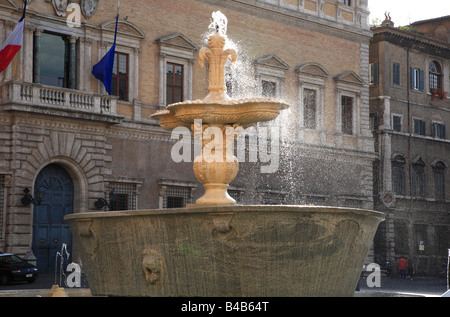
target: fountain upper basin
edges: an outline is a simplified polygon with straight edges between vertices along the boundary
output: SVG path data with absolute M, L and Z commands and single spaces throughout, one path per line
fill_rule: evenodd
M 169 105 L 163 110 L 157 112 L 151 116 L 159 121 L 160 126 L 167 130 L 171 130 L 177 127 L 182 126 L 190 128 L 194 120 L 201 120 L 205 124 L 215 124 L 219 125 L 232 124 L 240 124 L 244 129 L 253 125 L 258 122 L 270 121 L 275 119 L 279 115 L 281 110 L 289 108 L 288 104 L 282 100 L 271 98 L 262 98 L 224 99 L 206 99 L 190 101 L 186 101 Z

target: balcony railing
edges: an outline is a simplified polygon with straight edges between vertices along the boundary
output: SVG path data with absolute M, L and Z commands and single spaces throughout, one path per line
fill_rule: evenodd
M 36 108 L 43 108 L 61 111 L 76 112 L 81 116 L 85 115 L 92 119 L 115 122 L 121 118 L 116 112 L 117 98 L 106 95 L 51 86 L 15 81 L 10 81 L 0 85 L 1 94 L 0 99 L 3 107 L 12 107 L 16 110 L 20 110 L 20 106 L 32 106 Z M 27 107 L 28 111 L 33 108 Z

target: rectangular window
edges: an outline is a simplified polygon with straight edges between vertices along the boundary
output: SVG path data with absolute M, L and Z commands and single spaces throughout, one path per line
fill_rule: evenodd
M 418 119 L 414 119 L 413 122 L 414 134 L 419 135 L 425 136 L 426 134 L 426 125 L 424 120 Z
M 440 83 L 439 76 L 437 74 L 431 73 L 429 75 L 430 85 L 430 89 L 436 89 L 440 88 Z
M 70 43 L 66 36 L 43 32 L 40 36 L 35 38 L 40 41 L 39 52 L 39 78 L 34 78 L 34 81 L 44 85 L 48 85 L 65 88 L 70 88 L 70 84 L 74 87 L 75 83 L 69 83 L 70 67 L 76 67 L 76 65 L 70 66 L 70 54 L 76 54 L 76 49 L 70 51 Z M 76 60 L 75 55 L 72 60 Z M 76 74 L 76 70 L 72 71 Z
M 316 128 L 316 120 L 317 104 L 317 100 L 316 96 L 317 96 L 316 90 L 308 89 L 304 89 L 303 93 L 304 111 L 304 126 L 305 128 L 314 129 Z
M 238 190 L 232 190 L 228 189 L 228 193 L 234 200 L 235 198 L 236 203 L 239 204 L 242 202 L 241 195 L 242 197 L 242 191 Z
M 401 132 L 402 128 L 402 117 L 397 115 L 393 115 L 392 119 L 393 127 L 393 131 L 400 132 Z
M 406 177 L 405 173 L 404 166 L 398 165 L 393 165 L 392 169 L 393 181 L 393 189 L 395 194 L 401 195 L 405 195 L 406 193 Z
M 426 195 L 426 179 L 425 170 L 423 166 L 421 165 L 414 165 L 412 171 L 412 192 L 413 196 L 420 197 L 425 197 Z
M 114 60 L 114 64 L 113 71 L 111 89 L 111 95 L 118 96 L 120 100 L 128 101 L 128 75 L 129 71 L 128 60 L 129 62 L 128 54 L 118 53 L 116 52 Z
M 375 63 L 370 63 L 369 72 L 370 84 L 374 84 L 374 85 L 378 84 L 379 80 L 379 69 L 378 62 L 373 62 Z
M 110 184 L 109 201 L 111 206 L 111 210 L 115 211 L 122 210 L 136 210 L 136 201 L 137 193 L 136 184 L 128 183 L 124 183 L 114 182 Z
M 285 196 L 285 195 L 280 193 L 267 192 L 265 193 L 264 193 L 262 205 L 280 205 L 284 204 Z
M 176 64 L 172 63 L 167 63 L 166 70 L 167 81 L 166 82 L 167 88 L 166 99 L 166 103 L 169 104 L 175 103 L 183 101 L 183 83 L 184 69 L 183 65 Z
M 398 63 L 393 63 L 393 84 L 396 85 L 400 85 L 400 64 Z
M 435 198 L 438 199 L 445 199 L 445 170 L 441 169 L 435 169 L 434 172 L 435 193 Z
M 186 207 L 186 205 L 192 203 L 191 194 L 191 187 L 175 186 L 167 186 L 167 187 L 163 201 L 163 208 L 181 208 Z
M 410 76 L 411 76 L 410 81 L 411 79 L 411 89 L 415 90 L 424 91 L 424 71 L 420 69 L 412 67 L 410 71 L 411 71 Z
M 351 6 L 351 0 L 340 0 L 342 3 L 348 6 Z
M 349 134 L 351 135 L 353 132 L 353 98 L 344 96 L 342 96 L 342 133 Z
M 432 133 L 433 137 L 441 139 L 445 139 L 446 137 L 446 126 L 443 124 L 435 122 L 433 122 L 432 127 Z
M 275 98 L 276 98 L 276 89 L 277 87 L 275 82 L 267 81 L 263 80 L 262 83 L 262 94 L 264 97 Z

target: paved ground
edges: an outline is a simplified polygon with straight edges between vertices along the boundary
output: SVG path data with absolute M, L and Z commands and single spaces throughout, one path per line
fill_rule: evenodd
M 447 290 L 447 284 L 445 279 L 433 277 L 419 277 L 411 279 L 403 280 L 396 277 L 383 277 L 382 275 L 380 282 L 380 287 L 367 287 L 367 280 L 362 278 L 360 280 L 360 290 L 355 292 L 355 297 L 390 297 L 394 296 L 411 297 L 417 296 L 424 297 L 441 297 Z
M 444 279 L 432 277 L 419 277 L 412 280 L 401 280 L 396 277 L 385 277 L 381 276 L 381 287 L 368 287 L 366 279 L 361 278 L 359 285 L 360 290 L 355 292 L 355 297 L 441 297 L 447 290 L 447 285 Z M 15 283 L 8 285 L 0 286 L 0 297 L 13 297 L 45 296 L 55 283 L 55 278 L 54 274 L 41 274 L 34 283 Z M 89 296 L 89 292 L 83 292 L 89 287 L 85 277 L 81 277 L 82 289 L 72 289 L 74 296 Z M 56 280 L 59 281 L 58 275 Z M 65 287 L 61 283 L 60 286 Z

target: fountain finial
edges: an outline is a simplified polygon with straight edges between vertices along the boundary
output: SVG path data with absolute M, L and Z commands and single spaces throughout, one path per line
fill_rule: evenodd
M 208 39 L 208 46 L 201 49 L 199 53 L 199 63 L 202 68 L 206 59 L 209 63 L 209 88 L 208 86 L 209 94 L 204 99 L 223 100 L 231 99 L 226 93 L 227 90 L 225 82 L 225 66 L 228 59 L 233 63 L 237 60 L 237 52 L 233 49 L 224 49 L 226 44 L 227 18 L 219 11 L 217 11 L 212 13 L 213 20 L 209 27 L 211 29 L 215 31 Z

